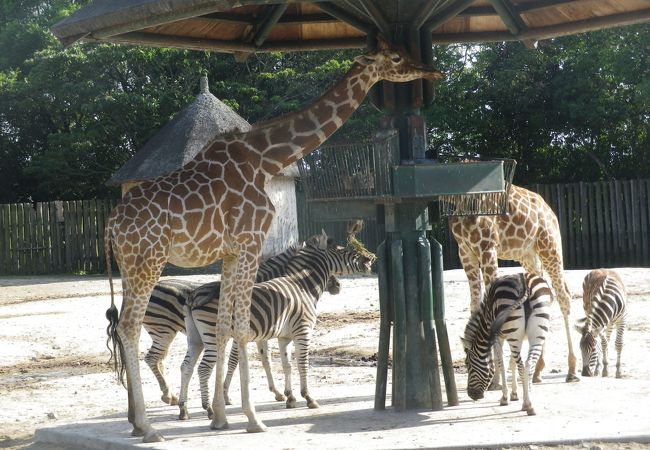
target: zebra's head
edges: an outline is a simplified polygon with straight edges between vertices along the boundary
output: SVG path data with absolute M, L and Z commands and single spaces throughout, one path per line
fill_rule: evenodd
M 599 363 L 602 357 L 602 353 L 601 342 L 596 333 L 586 324 L 587 320 L 584 318 L 578 321 L 576 325 L 577 330 L 581 333 L 580 346 L 582 357 L 582 376 L 589 377 L 597 375 Z
M 480 338 L 479 327 L 486 326 L 480 319 L 481 313 L 481 309 L 473 314 L 465 328 L 464 336 L 460 338 L 465 352 L 465 363 L 468 375 L 467 394 L 474 400 L 482 399 L 486 390 L 494 375 L 495 371 L 491 348 L 487 340 Z
M 369 252 L 356 249 L 349 246 L 345 247 L 336 245 L 333 239 L 328 237 L 323 230 L 321 234 L 311 237 L 306 241 L 305 248 L 310 248 L 313 250 L 319 250 L 325 253 L 328 270 L 337 275 L 342 275 L 356 273 L 369 273 L 375 258 Z M 328 289 L 331 283 L 328 280 Z

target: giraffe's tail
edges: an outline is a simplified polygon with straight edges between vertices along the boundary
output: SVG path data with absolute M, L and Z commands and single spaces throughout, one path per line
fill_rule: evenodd
M 124 379 L 125 369 L 122 359 L 123 347 L 120 337 L 117 332 L 117 328 L 119 321 L 119 313 L 115 304 L 114 297 L 114 292 L 112 276 L 111 257 L 112 240 L 110 222 L 105 226 L 104 241 L 105 260 L 110 289 L 111 301 L 111 305 L 105 314 L 109 324 L 106 329 L 107 337 L 106 345 L 110 353 L 109 363 L 113 363 L 114 368 L 118 381 L 125 387 L 127 386 Z

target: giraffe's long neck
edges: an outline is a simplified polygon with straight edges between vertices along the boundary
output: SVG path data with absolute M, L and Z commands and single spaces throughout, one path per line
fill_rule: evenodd
M 299 111 L 285 115 L 271 121 L 256 126 L 249 132 L 258 136 L 262 134 L 267 145 L 262 151 L 262 170 L 268 176 L 273 176 L 285 167 L 309 153 L 326 141 L 352 114 L 360 105 L 372 86 L 378 81 L 366 67 L 356 62 L 342 80 L 335 85 L 314 102 Z

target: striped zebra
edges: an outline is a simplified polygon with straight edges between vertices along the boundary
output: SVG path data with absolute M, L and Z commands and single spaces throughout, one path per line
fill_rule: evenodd
M 151 369 L 159 384 L 162 394 L 161 398 L 163 402 L 172 405 L 178 405 L 178 397 L 171 393 L 165 375 L 163 362 L 176 335 L 180 332 L 185 333 L 185 304 L 192 291 L 202 286 L 202 283 L 183 280 L 169 279 L 171 280 L 161 280 L 154 288 L 149 301 L 143 322 L 143 326 L 152 339 L 152 344 L 145 356 L 145 361 Z M 257 275 L 257 281 L 264 281 L 282 276 L 288 261 L 295 256 L 305 242 L 291 246 L 283 252 L 262 262 L 259 267 Z M 340 282 L 333 274 L 328 280 L 327 289 L 329 293 L 334 295 L 340 293 Z M 267 372 L 270 388 L 274 385 L 270 372 Z M 220 286 L 220 281 L 208 284 Z
M 290 355 L 287 347 L 290 342 L 294 342 L 300 379 L 300 391 L 309 408 L 318 408 L 318 403 L 308 393 L 307 378 L 309 344 L 316 321 L 316 305 L 332 273 L 343 274 L 358 272 L 369 272 L 373 260 L 357 251 L 335 246 L 330 242 L 326 248 L 307 244 L 287 265 L 287 276 L 255 284 L 252 295 L 250 341 L 267 341 L 272 338 L 278 338 L 285 380 L 286 407 L 295 407 L 296 400 L 292 393 Z M 214 404 L 210 405 L 208 381 L 216 360 L 216 345 L 215 326 L 218 309 L 218 300 L 197 306 L 198 302 L 189 302 L 186 311 L 188 350 L 181 369 L 181 392 L 179 402 L 181 420 L 189 418 L 186 404 L 189 381 L 202 350 L 205 349 L 198 371 L 200 381 L 202 405 L 211 418 Z M 194 292 L 193 296 L 203 295 L 200 289 Z
M 627 311 L 625 287 L 620 277 L 615 271 L 606 269 L 596 269 L 587 274 L 583 282 L 583 307 L 587 317 L 577 320 L 577 328 L 581 335 L 580 345 L 583 367 L 582 376 L 597 376 L 602 362 L 602 377 L 608 377 L 608 359 L 607 350 L 612 331 L 615 326 L 616 332 L 615 348 L 617 352 L 616 373 L 616 378 L 621 378 L 621 356 Z
M 467 323 L 462 341 L 466 354 L 465 362 L 468 373 L 468 395 L 474 400 L 481 399 L 495 372 L 492 356 L 491 347 L 495 350 L 496 365 L 500 370 L 502 389 L 501 405 L 508 405 L 508 393 L 505 368 L 503 360 L 503 341 L 507 340 L 511 352 L 510 367 L 512 372 L 510 401 L 518 400 L 515 365 L 522 380 L 524 398 L 522 408 L 529 415 L 535 415 L 530 398 L 530 391 L 533 372 L 543 348 L 550 321 L 549 308 L 551 301 L 551 291 L 546 281 L 537 275 L 520 273 L 497 278 L 490 286 L 483 302 Z M 528 338 L 529 347 L 527 359 L 524 365 L 521 356 L 523 338 Z

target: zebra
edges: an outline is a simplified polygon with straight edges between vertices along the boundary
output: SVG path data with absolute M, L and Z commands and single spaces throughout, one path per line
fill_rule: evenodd
M 161 400 L 170 405 L 178 405 L 178 397 L 171 392 L 165 376 L 163 362 L 176 335 L 180 332 L 185 333 L 185 305 L 192 292 L 204 284 L 185 280 L 169 279 L 158 282 L 152 291 L 143 322 L 143 326 L 152 339 L 152 343 L 144 358 L 157 380 L 162 393 Z M 257 282 L 269 280 L 283 275 L 287 263 L 306 243 L 302 242 L 293 245 L 283 252 L 264 261 L 260 264 L 257 274 Z M 340 292 L 340 280 L 333 274 L 328 280 L 327 291 L 334 296 Z M 267 371 L 269 388 L 276 393 L 271 373 Z M 220 281 L 207 284 L 220 286 Z
M 602 377 L 608 377 L 608 361 L 607 350 L 610 337 L 614 327 L 616 327 L 616 333 L 615 348 L 617 352 L 616 373 L 616 378 L 621 378 L 621 356 L 627 311 L 626 298 L 626 289 L 620 277 L 615 271 L 607 269 L 595 269 L 588 273 L 583 282 L 583 306 L 586 317 L 578 320 L 576 327 L 581 334 L 580 346 L 583 366 L 582 376 L 591 376 L 598 375 L 602 361 Z
M 309 395 L 307 383 L 309 344 L 316 321 L 316 306 L 328 279 L 332 273 L 346 274 L 356 272 L 369 272 L 373 259 L 357 251 L 333 245 L 329 240 L 326 248 L 316 245 L 305 245 L 287 265 L 285 276 L 254 285 L 252 296 L 250 341 L 267 341 L 271 338 L 278 338 L 285 377 L 286 408 L 295 407 L 296 401 L 291 389 L 291 366 L 287 347 L 290 342 L 294 342 L 300 379 L 300 392 L 310 408 L 318 408 L 320 404 Z M 189 381 L 202 350 L 205 349 L 198 371 L 200 381 L 202 406 L 212 418 L 212 407 L 209 403 L 208 381 L 216 360 L 216 347 L 215 326 L 218 309 L 217 297 L 210 295 L 213 300 L 204 304 L 188 301 L 186 308 L 186 322 L 188 350 L 181 368 L 181 390 L 179 404 L 181 421 L 189 418 L 186 404 Z M 193 297 L 203 296 L 202 288 L 193 292 Z
M 495 373 L 491 349 L 495 349 L 496 366 L 501 370 L 502 397 L 499 403 L 503 406 L 508 404 L 508 393 L 505 368 L 503 360 L 503 341 L 507 340 L 511 351 L 510 368 L 512 372 L 510 401 L 518 400 L 517 392 L 515 363 L 522 381 L 524 398 L 522 408 L 529 415 L 535 415 L 530 398 L 531 381 L 534 369 L 543 348 L 550 321 L 549 308 L 552 296 L 548 283 L 540 276 L 527 273 L 521 273 L 499 277 L 492 283 L 479 308 L 471 317 L 461 338 L 466 355 L 465 362 L 468 373 L 468 395 L 474 400 L 481 399 Z M 524 365 L 520 354 L 523 340 L 526 336 L 529 343 L 528 355 Z

